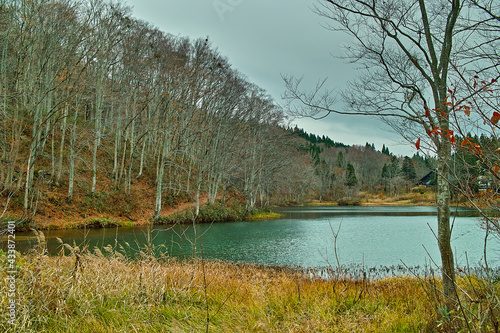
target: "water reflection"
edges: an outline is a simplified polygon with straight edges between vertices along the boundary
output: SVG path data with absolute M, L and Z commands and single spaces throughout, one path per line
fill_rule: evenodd
M 335 267 L 336 261 L 332 230 L 341 229 L 337 241 L 337 255 L 342 265 L 360 266 L 368 268 L 398 267 L 403 264 L 410 267 L 431 266 L 431 259 L 439 263 L 439 253 L 434 235 L 437 231 L 435 207 L 292 207 L 276 209 L 285 216 L 278 220 L 224 223 L 199 225 L 195 233 L 191 225 L 164 226 L 111 229 L 71 230 L 49 231 L 45 232 L 49 253 L 54 254 L 62 249 L 56 237 L 67 243 L 91 249 L 111 244 L 114 249 L 124 251 L 127 256 L 134 256 L 146 248 L 180 258 L 199 256 L 203 252 L 203 257 L 270 265 L 298 266 L 306 268 Z M 475 266 L 482 262 L 484 234 L 476 217 L 471 217 L 472 210 L 459 209 L 455 219 L 452 243 L 459 267 L 468 263 Z M 37 243 L 31 233 L 18 233 L 16 237 L 18 250 L 25 251 Z M 498 241 L 493 238 L 489 242 L 489 264 L 498 265 Z M 7 248 L 4 241 L 2 248 Z
M 430 206 L 401 207 L 381 206 L 366 207 L 364 206 L 354 206 L 352 207 L 287 207 L 277 208 L 276 211 L 284 215 L 288 218 L 300 219 L 305 218 L 315 218 L 327 216 L 343 216 L 362 215 L 385 216 L 437 216 L 437 211 L 436 207 Z M 449 210 L 452 216 L 471 217 L 479 217 L 480 215 L 476 210 L 460 207 Z

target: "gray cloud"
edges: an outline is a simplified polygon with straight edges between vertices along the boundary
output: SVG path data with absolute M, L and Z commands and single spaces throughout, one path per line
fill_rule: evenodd
M 311 8 L 316 0 L 289 1 L 283 0 L 126 0 L 125 3 L 133 7 L 133 16 L 149 22 L 166 32 L 176 35 L 188 36 L 194 39 L 208 37 L 223 55 L 228 57 L 234 68 L 246 75 L 248 79 L 266 90 L 280 103 L 284 87 L 280 74 L 300 76 L 304 75 L 304 83 L 312 87 L 318 79 L 328 77 L 329 86 L 342 88 L 354 74 L 352 66 L 344 61 L 333 56 L 341 55 L 340 45 L 348 42 L 345 35 L 325 29 L 322 25 L 326 23 L 323 18 L 312 12 Z M 379 150 L 384 143 L 395 154 L 413 154 L 412 144 L 402 143 L 401 138 L 386 125 L 377 119 L 368 117 L 331 115 L 323 120 L 295 119 L 295 123 L 309 132 L 330 137 L 334 140 L 350 144 L 374 143 Z

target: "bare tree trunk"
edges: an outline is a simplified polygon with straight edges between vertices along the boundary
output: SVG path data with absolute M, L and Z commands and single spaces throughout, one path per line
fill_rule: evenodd
M 63 158 L 65 139 L 67 126 L 68 108 L 68 104 L 66 104 L 64 110 L 63 117 L 63 121 L 61 127 L 61 140 L 60 144 L 58 161 L 56 169 L 55 182 L 56 186 L 59 186 L 59 184 L 61 180 L 63 169 Z
M 104 82 L 103 84 L 104 76 L 104 71 L 100 70 L 97 74 L 98 76 L 97 80 L 98 80 L 97 86 L 95 106 L 94 132 L 94 139 L 92 155 L 92 181 L 91 194 L 94 194 L 96 190 L 97 178 L 97 161 L 98 149 L 100 145 L 101 141 L 102 129 L 102 111 L 104 95 Z
M 100 144 L 101 128 L 101 115 L 99 111 L 98 111 L 96 115 L 95 124 L 94 140 L 92 158 L 92 182 L 91 193 L 94 194 L 96 190 L 97 178 L 97 160 L 98 148 Z
M 31 148 L 30 146 L 30 151 L 27 163 L 26 173 L 25 190 L 23 202 L 23 216 L 28 216 L 29 212 L 29 201 L 30 193 L 32 189 L 32 185 L 34 176 L 34 160 L 35 158 L 34 153 L 34 149 L 33 145 L 37 145 L 33 142 Z
M 134 156 L 135 146 L 135 121 L 133 120 L 130 126 L 130 145 L 129 160 L 128 171 L 126 175 L 125 187 L 125 191 L 127 195 L 130 194 L 131 189 L 132 175 L 133 160 Z
M 202 180 L 201 178 L 201 174 L 200 172 L 198 179 L 197 189 L 196 194 L 196 205 L 195 216 L 198 217 L 200 210 L 200 203 L 201 185 Z
M 159 162 L 157 168 L 156 194 L 155 205 L 155 210 L 154 217 L 159 217 L 161 213 L 162 205 L 162 193 L 164 169 L 168 154 L 169 154 L 169 133 L 164 133 L 163 143 L 162 146 L 161 153 L 159 157 Z
M 162 207 L 162 195 L 163 177 L 164 167 L 163 165 L 164 161 L 162 156 L 161 161 L 161 162 L 158 168 L 157 175 L 156 190 L 155 207 L 155 211 L 154 215 L 156 218 L 160 216 Z
M 114 178 L 114 187 L 118 187 L 117 186 L 119 171 L 119 152 L 121 145 L 121 132 L 119 120 L 117 118 L 116 123 L 117 121 L 116 128 L 115 137 L 113 165 L 113 169 L 112 173 Z
M 144 158 L 146 147 L 146 138 L 143 139 L 143 140 L 141 152 L 140 163 L 138 175 L 137 174 L 136 178 L 140 178 L 142 176 L 143 172 L 144 162 Z
M 451 157 L 451 144 L 449 140 L 442 140 L 438 155 L 438 169 L 437 192 L 438 233 L 438 244 L 440 251 L 442 266 L 443 294 L 449 299 L 445 300 L 448 304 L 451 300 L 456 300 L 455 281 L 455 272 L 454 259 L 451 244 L 450 213 L 450 189 L 449 180 L 450 172 L 449 168 Z
M 124 141 L 123 148 L 119 170 L 118 176 L 115 180 L 116 186 L 117 188 L 119 185 L 121 180 L 122 180 L 125 168 L 126 153 L 127 151 L 128 145 L 128 141 L 127 136 Z
M 52 127 L 51 134 L 51 170 L 50 174 L 52 179 L 54 180 L 55 173 L 56 167 L 56 159 L 55 154 L 56 156 L 55 149 L 55 127 Z
M 214 204 L 217 198 L 218 191 L 221 181 L 221 175 L 219 174 L 214 177 L 217 178 L 213 181 L 212 186 L 211 194 L 210 203 Z
M 66 200 L 70 203 L 72 201 L 74 192 L 75 168 L 76 150 L 76 146 L 75 148 L 77 137 L 77 123 L 79 107 L 79 103 L 76 103 L 75 110 L 73 118 L 73 122 L 70 133 L 70 156 L 69 160 L 68 179 L 68 192 Z

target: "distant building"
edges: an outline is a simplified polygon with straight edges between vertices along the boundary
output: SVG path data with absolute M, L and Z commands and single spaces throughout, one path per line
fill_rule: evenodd
M 436 185 L 436 174 L 434 170 L 432 170 L 418 181 L 416 185 L 432 186 Z
M 478 191 L 483 191 L 483 192 L 493 188 L 492 180 L 491 176 L 479 176 L 477 179 L 478 187 Z

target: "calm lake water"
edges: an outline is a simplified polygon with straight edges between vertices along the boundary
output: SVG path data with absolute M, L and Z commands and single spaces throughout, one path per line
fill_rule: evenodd
M 430 257 L 440 265 L 438 246 L 432 230 L 437 233 L 436 207 L 292 207 L 275 209 L 285 216 L 281 219 L 246 222 L 207 224 L 197 226 L 197 251 L 203 250 L 204 257 L 273 265 L 287 265 L 313 268 L 331 265 L 336 266 L 333 231 L 337 232 L 340 224 L 340 230 L 337 240 L 338 255 L 342 265 L 363 265 L 367 267 L 396 266 L 403 263 L 409 266 L 423 266 L 430 263 Z M 192 226 L 179 225 L 175 226 L 155 226 L 151 228 L 129 228 L 45 231 L 49 250 L 53 255 L 61 249 L 56 237 L 61 238 L 65 243 L 81 245 L 84 241 L 90 248 L 116 244 L 124 246 L 129 255 L 146 244 L 149 234 L 156 249 L 161 248 L 171 256 L 188 257 L 193 255 L 194 232 Z M 455 217 L 452 238 L 452 245 L 458 265 L 465 266 L 468 262 L 473 267 L 483 261 L 483 248 L 485 232 L 480 227 L 479 219 L 470 210 L 459 209 Z M 500 241 L 490 235 L 488 250 L 488 263 L 493 266 L 499 266 Z M 36 244 L 32 232 L 16 234 L 16 248 L 22 252 Z M 1 246 L 5 251 L 6 243 L 2 242 Z

